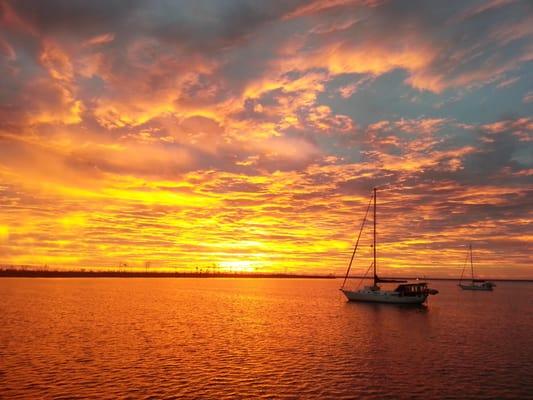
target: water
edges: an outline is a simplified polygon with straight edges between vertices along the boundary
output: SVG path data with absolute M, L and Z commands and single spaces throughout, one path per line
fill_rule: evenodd
M 452 282 L 434 282 L 440 294 L 432 297 L 427 308 L 347 303 L 338 290 L 339 280 L 215 279 L 0 279 L 0 398 L 148 398 L 294 398 L 316 399 L 391 398 L 533 398 L 533 322 L 532 313 L 533 283 L 500 283 L 494 292 L 462 292 Z

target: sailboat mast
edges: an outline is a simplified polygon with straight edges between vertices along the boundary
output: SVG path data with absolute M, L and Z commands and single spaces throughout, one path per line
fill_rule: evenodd
M 472 247 L 471 243 L 469 246 L 470 254 L 471 273 L 472 279 L 472 283 L 474 283 L 474 279 L 473 264 Z
M 376 249 L 377 245 L 376 236 L 376 216 L 377 188 L 373 188 L 374 194 L 374 200 L 373 221 L 373 256 L 374 278 L 374 287 L 375 285 L 376 287 L 378 278 L 377 275 Z

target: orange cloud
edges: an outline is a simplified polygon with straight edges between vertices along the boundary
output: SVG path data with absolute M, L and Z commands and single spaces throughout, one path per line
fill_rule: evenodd
M 98 35 L 91 38 L 84 42 L 83 46 L 96 46 L 112 42 L 116 36 L 112 33 L 103 33 L 105 34 Z

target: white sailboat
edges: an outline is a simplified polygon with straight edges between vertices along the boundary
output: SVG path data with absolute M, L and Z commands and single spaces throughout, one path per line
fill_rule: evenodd
M 374 188 L 372 197 L 368 205 L 351 258 L 343 283 L 340 289 L 349 301 L 399 304 L 420 304 L 424 303 L 429 295 L 438 294 L 437 290 L 428 288 L 427 283 L 423 282 L 407 283 L 407 281 L 390 279 L 379 278 L 377 274 L 377 254 L 376 223 L 377 189 Z M 374 216 L 373 221 L 373 261 L 371 268 L 373 267 L 373 284 L 362 289 L 358 290 L 353 290 L 345 289 L 345 285 L 357 250 L 358 245 L 372 200 L 374 204 L 373 211 Z M 383 290 L 378 283 L 401 283 L 393 290 Z
M 469 245 L 469 254 L 471 270 L 471 281 L 468 285 L 463 283 L 463 277 L 466 266 L 466 261 L 461 275 L 459 286 L 464 290 L 490 291 L 496 286 L 494 283 L 488 281 L 477 279 L 475 279 L 474 272 L 473 264 L 472 247 L 473 246 Z

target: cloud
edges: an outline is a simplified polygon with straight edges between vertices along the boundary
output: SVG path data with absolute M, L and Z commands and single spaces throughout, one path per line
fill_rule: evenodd
M 106 33 L 92 37 L 83 43 L 84 46 L 97 46 L 105 44 L 112 42 L 115 38 L 115 35 L 112 33 Z
M 257 269 L 341 271 L 372 186 L 380 186 L 380 219 L 387 221 L 379 238 L 384 270 L 391 272 L 414 264 L 443 275 L 453 273 L 462 242 L 476 241 L 487 271 L 500 264 L 501 252 L 512 251 L 514 276 L 522 276 L 532 261 L 527 253 L 531 170 L 531 116 L 528 110 L 531 54 L 531 6 L 526 1 L 452 1 L 444 3 L 381 1 L 277 1 L 260 3 L 242 0 L 161 1 L 89 2 L 56 0 L 48 1 L 0 1 L 0 217 L 1 262 L 96 264 L 115 265 L 126 260 L 140 266 L 148 259 L 161 266 L 252 265 Z

